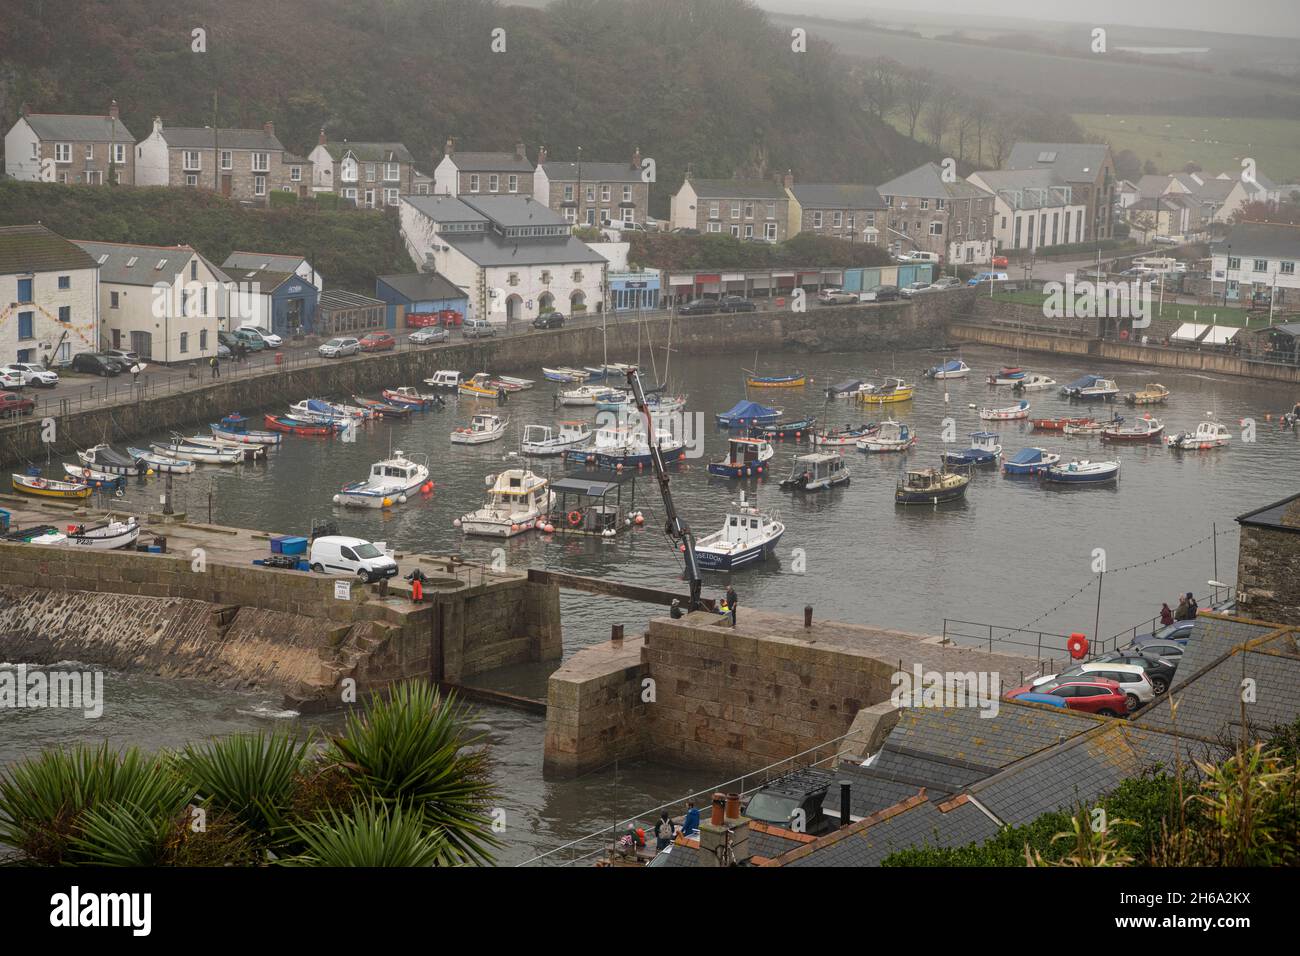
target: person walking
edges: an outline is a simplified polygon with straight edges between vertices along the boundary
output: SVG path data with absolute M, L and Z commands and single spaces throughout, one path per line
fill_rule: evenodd
M 738 597 L 733 585 L 729 584 L 726 593 L 726 600 L 730 615 L 730 623 L 733 628 L 736 626 Z
M 1168 626 L 1174 622 L 1174 618 L 1173 613 L 1167 603 L 1162 603 L 1162 606 L 1160 614 L 1160 621 L 1162 626 Z
M 220 375 L 219 366 L 219 361 L 215 355 L 209 359 L 209 363 L 211 371 L 211 379 L 219 379 Z
M 1186 599 L 1188 610 L 1185 620 L 1192 620 L 1196 618 L 1199 610 L 1199 606 L 1192 592 L 1187 592 Z

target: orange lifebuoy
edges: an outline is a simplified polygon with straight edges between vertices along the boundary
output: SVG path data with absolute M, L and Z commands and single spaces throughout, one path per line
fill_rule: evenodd
M 578 527 L 583 522 L 583 514 L 579 511 L 575 510 L 568 513 L 567 520 L 572 527 Z
M 1067 649 L 1073 659 L 1078 660 L 1083 658 L 1088 653 L 1089 643 L 1084 634 L 1080 633 L 1072 633 L 1067 643 Z

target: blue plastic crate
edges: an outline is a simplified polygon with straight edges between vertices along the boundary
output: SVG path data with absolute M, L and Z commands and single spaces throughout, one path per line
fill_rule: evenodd
M 280 553 L 287 555 L 305 555 L 307 551 L 308 540 L 304 537 L 296 536 L 287 536 L 280 539 Z

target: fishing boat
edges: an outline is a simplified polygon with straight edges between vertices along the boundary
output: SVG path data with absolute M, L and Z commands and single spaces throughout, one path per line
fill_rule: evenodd
M 141 473 L 143 469 L 136 460 L 117 451 L 107 444 L 101 443 L 83 451 L 79 449 L 76 453 L 82 464 L 96 470 L 112 474 L 133 475 Z
M 398 449 L 390 458 L 374 463 L 367 478 L 345 484 L 333 498 L 334 504 L 371 508 L 386 508 L 406 502 L 409 496 L 429 483 L 429 470 L 427 458 L 420 456 L 424 460 L 411 460 Z
M 593 440 L 582 446 L 568 450 L 565 454 L 566 460 L 573 463 L 613 470 L 629 467 L 643 467 L 651 464 L 651 451 L 643 428 L 635 427 L 612 426 L 596 430 Z M 674 437 L 670 431 L 656 428 L 655 434 L 661 457 L 666 464 L 676 462 L 685 458 L 686 450 L 682 441 Z
M 815 429 L 816 423 L 816 417 L 789 420 L 751 426 L 749 432 L 750 437 L 762 438 L 770 441 L 781 440 L 801 440 L 805 435 L 810 436 Z
M 804 387 L 807 382 L 806 376 L 802 371 L 786 375 L 768 376 L 749 375 L 746 379 L 746 386 L 756 388 L 783 388 Z
M 559 391 L 559 404 L 567 406 L 592 407 L 596 405 L 598 399 L 614 396 L 614 391 L 604 385 L 581 385 L 575 389 Z
M 1143 388 L 1128 394 L 1125 398 L 1126 403 L 1133 406 L 1142 405 L 1161 404 L 1166 401 L 1170 393 L 1168 388 L 1158 383 L 1148 383 Z
M 848 379 L 833 384 L 825 389 L 825 393 L 828 398 L 840 397 L 852 394 L 857 393 L 866 382 L 862 379 Z
M 684 408 L 687 401 L 687 396 L 683 394 L 675 395 L 648 395 L 646 403 L 651 412 L 657 414 L 666 414 Z
M 321 421 L 345 421 L 349 420 L 362 421 L 370 420 L 377 416 L 372 410 L 356 406 L 330 402 L 320 399 L 306 399 L 291 405 L 289 410 L 292 415 Z
M 248 419 L 238 413 L 232 413 L 223 417 L 219 423 L 208 426 L 214 436 L 227 440 L 249 444 L 278 445 L 282 443 L 282 434 L 270 431 L 248 430 Z
M 591 440 L 591 429 L 588 423 L 579 421 L 561 421 L 554 426 L 538 424 L 525 425 L 521 443 L 521 453 L 528 456 L 547 456 L 563 454 L 567 450 Z
M 843 429 L 814 431 L 811 438 L 811 443 L 815 446 L 840 447 L 847 446 L 855 446 L 863 438 L 876 434 L 881 424 L 872 422 L 856 426 L 846 423 Z
M 772 555 L 785 529 L 785 525 L 772 514 L 764 512 L 747 500 L 743 489 L 734 511 L 728 513 L 720 530 L 709 534 L 696 541 L 694 549 L 698 565 L 704 570 L 731 571 L 765 560 Z
M 471 398 L 496 400 L 500 395 L 502 390 L 491 383 L 491 376 L 486 372 L 478 372 L 467 381 L 461 382 L 458 389 L 458 394 Z
M 981 420 L 1000 421 L 1024 419 L 1029 417 L 1030 402 L 1023 400 L 1015 405 L 998 408 L 990 408 L 986 407 L 979 410 L 979 416 Z
M 489 487 L 488 500 L 484 507 L 464 515 L 456 522 L 464 534 L 507 538 L 534 528 L 540 519 L 550 512 L 555 496 L 550 490 L 548 480 L 527 469 L 506 469 L 498 475 L 487 475 L 486 482 Z
M 633 407 L 633 397 L 630 391 L 608 388 L 604 394 L 596 399 L 595 408 L 600 411 L 620 412 Z
M 1232 438 L 1228 428 L 1218 421 L 1208 420 L 1199 423 L 1193 431 L 1183 431 L 1165 438 L 1166 445 L 1172 449 L 1181 451 L 1190 450 L 1204 450 L 1226 446 Z
M 864 436 L 855 443 L 859 450 L 870 453 L 904 452 L 916 444 L 917 439 L 909 426 L 891 419 L 882 422 L 873 434 Z
M 1090 419 L 1078 424 L 1067 424 L 1062 430 L 1063 434 L 1070 436 L 1077 436 L 1100 435 L 1105 429 L 1119 426 L 1124 421 L 1123 417 L 1116 415 L 1109 419 L 1099 421 Z
M 385 419 L 409 420 L 416 409 L 409 405 L 398 405 L 361 396 L 354 395 L 353 399 L 359 406 L 369 409 Z
M 503 420 L 498 416 L 490 414 L 475 414 L 471 420 L 469 426 L 456 428 L 450 435 L 451 442 L 461 444 L 481 444 L 497 440 L 503 437 L 509 420 Z
M 768 461 L 774 457 L 775 450 L 769 441 L 755 437 L 734 437 L 729 439 L 728 455 L 719 461 L 709 463 L 707 469 L 709 474 L 732 479 L 754 477 L 763 475 Z
M 1075 398 L 1082 401 L 1112 401 L 1119 393 L 1119 389 L 1113 380 L 1098 378 L 1094 383 L 1079 390 Z
M 187 474 L 195 471 L 197 467 L 195 461 L 187 459 L 181 459 L 143 449 L 132 448 L 128 447 L 128 452 L 134 456 L 144 464 L 158 473 Z
M 1100 375 L 1092 374 L 1088 374 L 1072 382 L 1060 387 L 1059 393 L 1067 397 L 1076 397 L 1085 388 L 1090 387 L 1102 378 Z
M 1072 425 L 1084 425 L 1092 422 L 1092 418 L 1084 417 L 1057 417 L 1053 418 L 1032 419 L 1030 423 L 1033 431 L 1063 431 L 1065 427 Z
M 931 468 L 908 470 L 905 475 L 897 484 L 894 497 L 896 505 L 933 505 L 964 498 L 972 477 Z
M 782 410 L 772 408 L 747 400 L 741 400 L 729 410 L 716 414 L 716 420 L 720 426 L 729 428 L 749 426 L 776 422 L 783 414 Z
M 402 386 L 394 389 L 384 389 L 381 393 L 384 399 L 393 405 L 404 406 L 425 410 L 446 404 L 438 394 L 420 393 L 416 388 L 408 386 Z
M 168 441 L 155 441 L 150 443 L 150 447 L 159 455 L 173 460 L 213 464 L 235 464 L 243 461 L 243 454 L 241 450 L 221 448 L 192 444 L 178 436 Z
M 509 392 L 515 392 L 527 390 L 533 388 L 535 384 L 535 380 L 509 376 L 495 376 L 490 383 L 504 389 Z
M 1056 464 L 1049 467 L 1043 474 L 1044 481 L 1060 483 L 1103 483 L 1117 480 L 1121 463 L 1117 460 L 1096 462 L 1085 459 L 1076 459 L 1066 464 Z
M 1002 447 L 999 442 L 999 435 L 991 432 L 975 432 L 970 435 L 971 443 L 969 448 L 956 452 L 946 452 L 941 456 L 945 465 L 972 466 L 994 465 L 998 462 L 1002 454 Z
M 125 475 L 119 474 L 113 474 L 91 468 L 87 466 L 64 463 L 62 467 L 66 475 L 73 481 L 86 484 L 95 489 L 116 490 L 125 484 Z
M 1018 393 L 1045 390 L 1056 386 L 1057 382 L 1048 376 L 1036 373 L 1015 382 L 1012 386 L 1013 392 Z
M 91 495 L 93 489 L 85 482 L 48 479 L 38 475 L 34 476 L 11 474 L 12 489 L 16 492 L 43 497 L 65 499 L 84 499 Z
M 1049 467 L 1060 461 L 1060 455 L 1037 447 L 1029 447 L 1020 450 L 1003 461 L 1002 468 L 1002 474 L 1009 476 L 1037 475 L 1043 473 Z
M 998 372 L 990 374 L 987 378 L 988 385 L 1001 386 L 1014 385 L 1025 378 L 1027 374 L 1023 368 L 1017 367 L 1010 367 L 1004 366 Z
M 115 520 L 89 526 L 85 525 L 70 526 L 67 535 L 68 545 L 89 548 L 93 550 L 115 550 L 132 546 L 137 540 L 140 533 L 140 527 L 135 517 L 129 517 L 124 521 Z
M 235 453 L 240 456 L 240 460 L 247 462 L 265 459 L 267 454 L 265 445 L 251 444 L 227 440 L 219 437 L 206 435 L 194 435 L 182 439 L 186 444 L 209 447 Z
M 1147 442 L 1159 439 L 1166 426 L 1158 419 L 1154 418 L 1148 414 L 1135 419 L 1130 423 L 1118 423 L 1104 427 L 1100 433 L 1101 440 L 1107 442 Z
M 550 381 L 562 383 L 579 383 L 587 381 L 591 374 L 584 369 L 577 369 L 565 367 L 553 368 L 543 367 L 542 371 L 545 378 Z
M 967 377 L 971 371 L 969 366 L 963 361 L 959 359 L 954 359 L 931 367 L 923 373 L 925 377 L 933 379 L 958 379 Z
M 332 423 L 315 423 L 284 416 L 276 416 L 268 413 L 264 417 L 264 423 L 267 428 L 277 432 L 291 433 L 301 436 L 333 436 L 337 431 Z
M 864 385 L 856 394 L 857 399 L 863 402 L 871 404 L 884 404 L 908 401 L 913 397 L 914 386 L 907 383 L 901 378 L 892 377 L 884 379 L 881 385 L 877 386 L 870 384 Z
M 423 379 L 423 384 L 432 388 L 447 390 L 457 390 L 461 383 L 461 373 L 457 370 L 450 370 L 442 369 L 436 370 L 432 377 Z
M 49 545 L 60 545 L 66 543 L 67 537 L 55 527 L 51 525 L 37 525 L 32 527 L 14 529 L 4 533 L 3 539 L 7 541 Z
M 851 474 L 840 452 L 815 452 L 807 454 L 793 456 L 792 468 L 789 476 L 781 481 L 780 488 L 788 490 L 809 491 L 824 490 L 835 486 L 849 483 Z

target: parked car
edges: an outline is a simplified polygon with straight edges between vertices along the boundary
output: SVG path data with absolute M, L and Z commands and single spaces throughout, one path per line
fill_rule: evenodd
M 17 362 L 4 365 L 3 370 L 18 374 L 21 378 L 24 385 L 53 388 L 59 383 L 59 377 L 57 373 L 38 364 Z
M 312 571 L 319 573 L 353 575 L 365 583 L 395 576 L 398 571 L 397 563 L 372 543 L 360 538 L 336 535 L 325 535 L 311 541 L 309 556 L 309 564 Z
M 325 358 L 338 358 L 359 354 L 361 350 L 360 342 L 356 338 L 348 337 L 332 338 L 318 348 L 318 353 Z
M 995 269 L 1005 269 L 1009 267 L 1009 257 L 996 255 L 992 257 L 991 266 Z
M 0 393 L 0 417 L 15 417 L 25 414 L 33 414 L 37 403 L 33 400 L 13 393 Z
M 830 832 L 836 825 L 836 821 L 824 814 L 823 805 L 832 782 L 836 779 L 832 773 L 816 768 L 805 768 L 786 775 L 765 785 L 750 797 L 743 809 L 745 817 L 773 826 L 789 829 L 799 826 L 803 832 L 815 836 Z
M 926 292 L 931 289 L 931 284 L 924 281 L 918 281 L 909 284 L 899 290 L 901 296 L 910 297 L 918 293 Z
M 859 302 L 857 294 L 839 289 L 823 289 L 817 295 L 818 304 L 827 305 L 850 304 Z
M 87 373 L 107 377 L 120 375 L 123 370 L 122 366 L 115 360 L 104 354 L 92 352 L 82 352 L 74 355 L 70 366 L 73 371 Z
M 266 347 L 272 349 L 278 348 L 282 345 L 282 341 L 281 337 L 273 333 L 266 327 L 253 324 L 242 324 L 238 331 L 244 331 L 252 333 L 261 339 Z
M 955 276 L 941 276 L 935 280 L 930 286 L 930 291 L 940 291 L 957 288 L 961 288 L 963 284 L 961 279 Z
M 1097 658 L 1097 662 L 1109 662 L 1139 666 L 1144 669 L 1157 696 L 1165 693 L 1177 672 L 1178 662 L 1159 657 L 1149 656 L 1139 653 L 1128 653 L 1121 651 L 1112 651 Z
M 1196 618 L 1183 621 L 1176 621 L 1149 634 L 1139 635 L 1132 641 L 1133 645 L 1158 641 L 1174 643 L 1180 646 L 1185 646 L 1196 626 Z
M 426 327 L 417 329 L 408 336 L 407 342 L 414 345 L 425 345 L 449 341 L 452 333 L 445 327 Z
M 219 340 L 218 341 L 216 353 L 219 360 L 227 360 L 232 358 L 233 354 L 232 350 L 226 345 Z
M 534 319 L 532 324 L 535 329 L 551 329 L 564 327 L 565 322 L 565 318 L 563 314 L 556 312 L 552 312 L 539 315 Z
M 250 351 L 260 351 L 269 347 L 262 336 L 250 330 L 241 328 L 231 334 L 237 343 L 241 343 Z
M 718 304 L 719 311 L 724 313 L 755 312 L 757 308 L 754 302 L 741 296 L 729 295 L 723 297 Z
M 677 312 L 681 315 L 703 315 L 714 314 L 719 311 L 718 305 L 714 300 L 704 299 L 694 299 L 678 307 Z
M 1128 709 L 1127 698 L 1116 681 L 1104 679 L 1089 680 L 1073 679 L 1061 683 L 1046 691 L 1040 691 L 1028 685 L 1012 689 L 1004 697 L 1013 700 L 1026 693 L 1047 693 L 1064 699 L 1068 708 L 1101 715 L 1116 717 L 1126 714 Z
M 375 352 L 393 350 L 396 346 L 396 340 L 392 334 L 384 331 L 377 331 L 369 333 L 360 339 L 359 346 L 362 352 Z
M 900 263 L 939 263 L 940 257 L 937 253 L 915 250 L 898 255 L 897 258 Z
M 496 335 L 496 329 L 489 321 L 481 319 L 473 319 L 465 322 L 462 328 L 462 333 L 465 338 L 473 338 L 492 337 Z
M 859 297 L 859 301 L 874 302 L 880 302 L 897 300 L 899 297 L 899 291 L 896 286 L 888 285 L 880 285 L 861 293 Z
M 22 389 L 26 384 L 20 372 L 16 370 L 12 370 L 7 366 L 0 369 L 0 389 Z
M 1005 272 L 981 272 L 966 282 L 968 286 L 976 286 L 987 283 L 1006 282 L 1009 275 Z
M 1060 674 L 1041 677 L 1030 683 L 1035 692 L 1050 692 L 1051 688 L 1067 681 L 1081 679 L 1090 680 L 1105 679 L 1115 681 L 1125 695 L 1128 704 L 1127 708 L 1130 712 L 1155 699 L 1156 693 L 1153 685 L 1147 676 L 1145 668 L 1139 665 L 1094 661 L 1074 665 L 1064 670 Z
M 1177 245 L 1179 241 L 1172 237 L 1160 235 L 1153 236 L 1153 242 L 1157 244 L 1170 245 Z
M 126 350 L 114 348 L 105 350 L 103 354 L 119 363 L 125 370 L 136 364 L 140 363 L 141 359 L 137 352 L 130 350 Z

